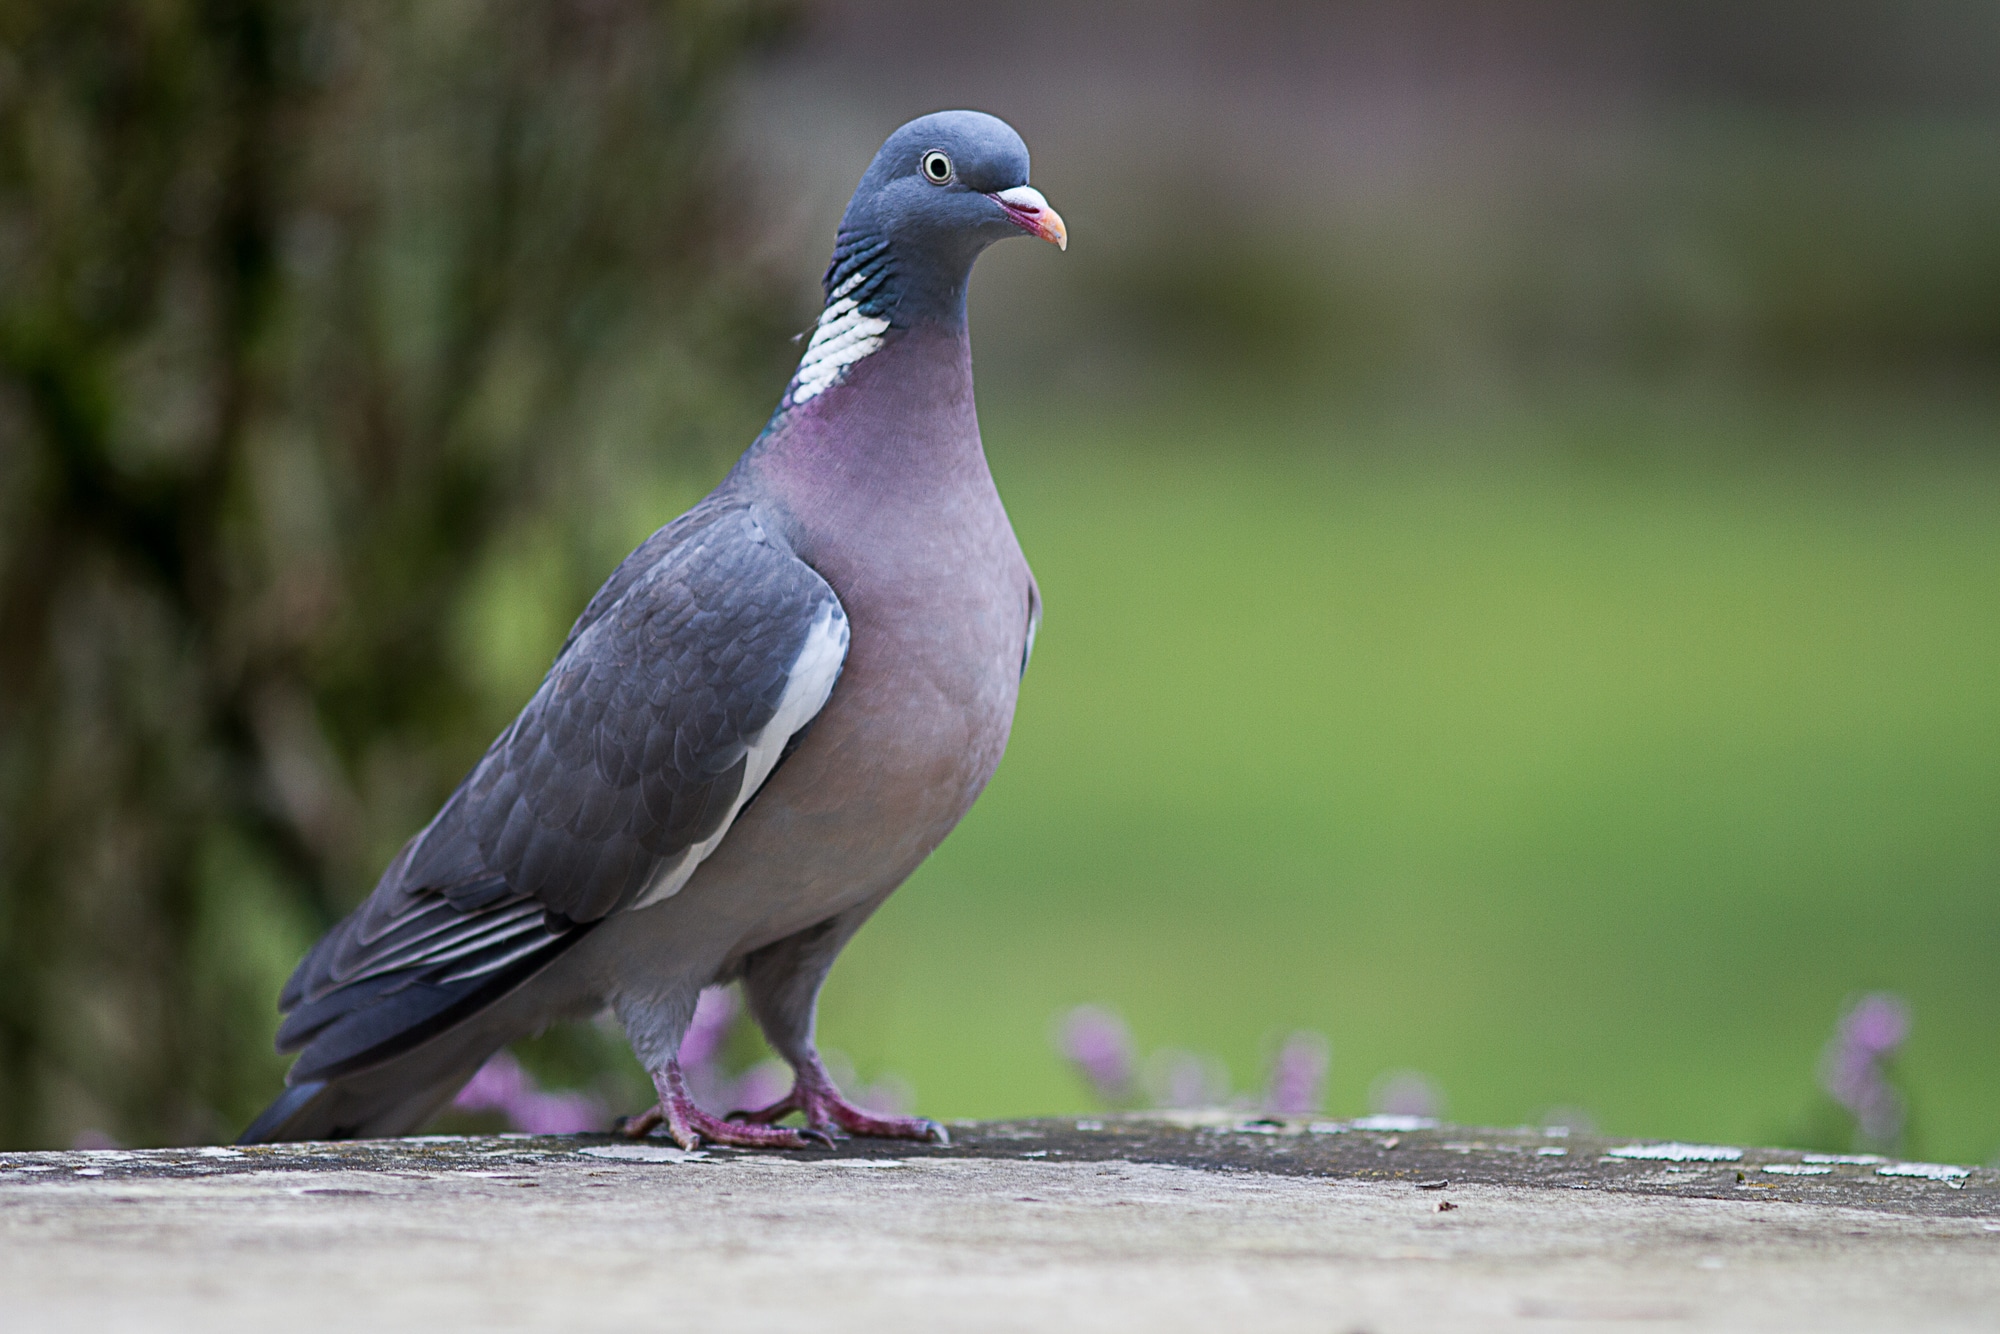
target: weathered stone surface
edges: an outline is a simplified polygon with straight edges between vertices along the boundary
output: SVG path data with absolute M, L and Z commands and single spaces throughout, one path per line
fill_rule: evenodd
M 0 1327 L 8 1330 L 645 1329 L 1093 1330 L 1246 1328 L 1325 1331 L 1502 1328 L 1901 1329 L 2000 1329 L 2000 1173 L 1881 1175 L 1889 1163 L 1803 1163 L 1798 1153 L 1548 1137 L 1543 1133 L 1183 1117 L 959 1125 L 950 1149 L 852 1142 L 833 1153 L 684 1155 L 666 1145 L 587 1137 L 495 1138 L 111 1153 L 0 1154 Z

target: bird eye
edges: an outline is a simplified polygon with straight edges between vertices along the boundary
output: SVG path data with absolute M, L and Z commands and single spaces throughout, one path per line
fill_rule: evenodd
M 932 150 L 924 154 L 920 165 L 924 175 L 932 184 L 941 185 L 949 183 L 954 175 L 953 165 L 949 157 L 941 151 Z

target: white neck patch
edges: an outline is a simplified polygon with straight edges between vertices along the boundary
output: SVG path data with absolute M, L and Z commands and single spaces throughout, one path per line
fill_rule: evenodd
M 787 402 L 794 406 L 805 403 L 839 382 L 847 367 L 879 350 L 891 320 L 864 314 L 850 294 L 868 275 L 865 271 L 853 274 L 837 288 L 819 318 L 788 393 Z

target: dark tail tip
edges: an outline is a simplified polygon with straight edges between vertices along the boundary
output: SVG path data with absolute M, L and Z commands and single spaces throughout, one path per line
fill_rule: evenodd
M 242 1145 L 285 1141 L 302 1138 L 316 1138 L 291 1130 L 289 1123 L 328 1087 L 326 1081 L 312 1081 L 288 1088 L 263 1111 L 239 1137 L 236 1143 Z

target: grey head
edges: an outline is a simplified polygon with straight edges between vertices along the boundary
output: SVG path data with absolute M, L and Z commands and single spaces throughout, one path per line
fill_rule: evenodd
M 851 297 L 864 314 L 877 315 L 905 327 L 929 320 L 963 322 L 966 283 L 974 260 L 988 245 L 1011 236 L 1032 235 L 1067 248 L 1063 220 L 1029 184 L 1029 153 L 1019 135 L 1004 120 L 976 111 L 957 110 L 926 115 L 901 126 L 885 142 L 862 177 L 844 215 L 825 283 L 828 301 Z

